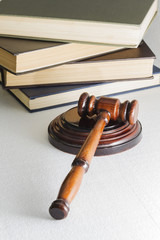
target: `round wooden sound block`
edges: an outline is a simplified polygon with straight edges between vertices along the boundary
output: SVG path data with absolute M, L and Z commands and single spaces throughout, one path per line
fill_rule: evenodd
M 50 124 L 48 128 L 49 138 L 50 143 L 57 148 L 63 151 L 68 153 L 77 154 L 79 151 L 86 138 L 92 129 L 96 121 L 97 116 L 95 115 L 92 117 L 83 117 L 81 118 L 78 114 L 77 107 L 76 107 L 69 110 L 55 118 Z M 118 119 L 116 122 L 112 121 L 105 127 L 98 146 L 95 154 L 96 156 L 113 154 L 118 153 L 124 151 L 133 147 L 140 142 L 142 135 L 142 127 L 140 122 L 138 120 L 134 125 L 130 125 L 127 121 L 125 123 Z

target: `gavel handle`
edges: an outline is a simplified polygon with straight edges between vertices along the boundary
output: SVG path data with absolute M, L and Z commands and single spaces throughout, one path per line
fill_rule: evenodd
M 62 184 L 57 198 L 51 205 L 49 209 L 50 215 L 55 219 L 61 219 L 65 218 L 68 214 L 70 206 L 70 204 L 78 191 L 80 187 L 83 177 L 83 176 L 87 171 L 91 162 L 92 158 L 94 155 L 98 145 L 105 126 L 109 122 L 110 118 L 110 113 L 106 111 L 102 111 L 99 115 L 96 123 L 81 148 L 79 152 L 75 158 L 72 164 L 72 167 L 70 171 L 64 180 Z

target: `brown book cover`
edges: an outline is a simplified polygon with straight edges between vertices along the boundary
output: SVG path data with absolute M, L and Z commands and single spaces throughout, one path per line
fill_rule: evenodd
M 92 82 L 102 82 L 107 81 L 132 79 L 141 78 L 147 78 L 152 77 L 152 73 L 153 63 L 155 58 L 154 54 L 145 42 L 143 41 L 138 48 L 121 50 L 116 52 L 105 54 L 99 57 L 96 57 L 85 60 L 77 61 L 59 66 L 46 69 L 23 74 L 16 75 L 9 72 L 3 69 L 3 81 L 5 87 L 13 87 L 22 86 L 20 87 L 29 86 L 47 85 L 60 84 L 78 84 Z
M 127 91 L 131 91 L 138 90 L 150 87 L 160 86 L 160 69 L 154 65 L 153 72 L 153 79 L 146 79 L 141 80 L 141 79 L 126 81 L 122 81 L 116 82 L 118 81 L 102 83 L 88 84 L 67 85 L 61 86 L 60 85 L 56 86 L 30 88 L 14 89 L 9 90 L 12 94 L 14 96 L 30 111 L 36 111 L 50 108 L 57 107 L 78 101 L 79 96 L 84 92 L 88 92 L 91 95 L 101 96 L 105 95 L 118 94 L 123 93 Z
M 68 62 L 95 56 L 106 53 L 116 51 L 124 48 L 122 47 L 112 46 L 91 44 L 71 43 L 56 42 L 25 39 L 14 38 L 0 37 L 0 65 L 5 68 L 11 72 L 16 73 L 22 73 L 49 67 L 59 65 Z

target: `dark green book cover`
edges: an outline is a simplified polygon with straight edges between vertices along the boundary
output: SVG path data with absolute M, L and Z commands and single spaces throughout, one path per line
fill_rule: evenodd
M 115 45 L 119 45 L 127 47 L 137 47 L 141 41 L 145 32 L 156 14 L 157 10 L 157 4 L 158 0 L 89 0 L 48 0 L 44 1 L 40 0 L 27 0 L 22 2 L 21 0 L 0 0 L 0 35 L 15 36 L 26 38 L 38 38 L 46 40 L 50 39 L 57 41 L 71 42 L 75 41 L 82 42 L 108 44 Z
M 0 15 L 12 15 L 33 17 L 52 18 L 83 20 L 92 21 L 109 22 L 122 23 L 135 24 L 139 25 L 141 23 L 154 1 L 154 0 L 109 0 L 44 0 L 24 0 L 26 1 L 18 0 L 2 0 L 0 3 Z

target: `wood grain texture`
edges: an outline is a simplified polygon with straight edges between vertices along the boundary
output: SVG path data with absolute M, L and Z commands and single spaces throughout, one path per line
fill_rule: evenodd
M 131 127 L 130 137 L 131 135 L 133 140 L 133 137 L 136 131 L 131 131 L 135 128 L 138 114 L 138 101 L 135 100 L 130 103 L 129 101 L 125 101 L 122 105 L 118 99 L 101 97 L 98 101 L 94 96 L 89 97 L 88 93 L 84 92 L 80 97 L 78 103 L 78 108 L 73 109 L 69 110 L 70 114 L 66 114 L 66 120 L 68 117 L 68 127 L 66 127 L 67 131 L 71 128 L 71 123 L 74 130 L 76 119 L 74 110 L 76 110 L 81 118 L 82 122 L 87 122 L 87 114 L 90 117 L 97 115 L 94 126 L 85 140 L 82 146 L 78 152 L 72 164 L 72 168 L 62 184 L 57 198 L 51 205 L 49 209 L 49 212 L 52 217 L 59 220 L 64 218 L 68 215 L 69 209 L 70 204 L 79 190 L 83 177 L 84 173 L 88 171 L 89 166 L 98 146 L 104 129 L 111 119 L 115 122 L 118 118 L 122 118 L 121 121 L 123 122 L 129 120 L 129 126 L 134 126 L 134 128 Z M 120 133 L 118 132 L 120 143 L 125 135 L 125 143 L 128 139 L 128 135 L 126 139 L 127 131 L 122 128 Z M 52 122 L 49 127 L 49 134 L 51 143 L 54 145 L 53 137 Z M 112 132 L 113 140 L 109 141 L 109 146 L 112 142 L 114 146 L 117 143 L 116 138 L 115 131 Z M 71 134 L 70 139 L 74 146 L 75 144 L 72 135 L 73 131 L 71 130 Z M 66 135 L 65 132 L 59 132 L 63 140 Z M 57 123 L 55 126 L 55 132 L 57 132 Z M 125 148 L 121 148 L 126 150 L 126 146 L 129 146 L 125 144 Z M 137 134 L 139 135 L 140 130 Z M 123 132 L 123 136 L 121 135 Z
M 70 109 L 62 114 L 53 119 L 49 125 L 48 130 L 48 137 L 51 144 L 62 151 L 76 155 L 79 151 L 91 130 L 94 126 L 96 122 L 97 117 L 95 115 L 91 117 L 88 116 L 84 117 L 80 117 L 77 112 L 77 107 Z M 116 121 L 111 120 L 107 126 L 105 126 L 103 133 L 100 139 L 99 144 L 95 153 L 96 156 L 108 155 L 118 153 L 124 151 L 133 147 L 141 140 L 142 134 L 142 127 L 140 122 L 138 121 L 133 125 L 129 124 L 129 122 L 124 122 L 119 119 Z
M 89 97 L 88 93 L 85 92 L 80 96 L 78 104 L 78 112 L 80 116 L 84 116 L 86 115 L 91 116 L 95 114 L 99 114 L 101 110 L 102 111 L 105 110 L 111 113 L 111 119 L 115 121 L 120 117 L 122 121 L 129 121 L 129 122 L 132 126 L 137 120 L 139 108 L 139 105 L 137 100 L 133 100 L 131 103 L 128 101 L 123 102 L 125 103 L 120 103 L 120 100 L 115 98 L 105 97 L 101 97 L 98 99 L 95 98 L 95 96 L 91 96 Z
M 68 215 L 69 209 L 69 208 L 64 207 L 67 205 L 71 205 L 70 204 L 77 193 L 80 187 L 83 177 L 84 173 L 87 171 L 93 157 L 97 148 L 98 144 L 104 128 L 107 123 L 108 125 L 108 123 L 110 119 L 110 115 L 108 112 L 104 111 L 99 114 L 98 119 L 94 127 L 91 131 L 80 150 L 72 164 L 72 168 L 62 184 L 58 195 L 57 200 L 52 203 L 49 209 L 50 215 L 54 218 L 59 220 L 64 218 Z

